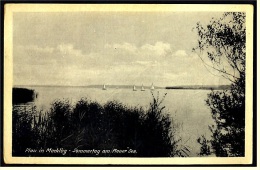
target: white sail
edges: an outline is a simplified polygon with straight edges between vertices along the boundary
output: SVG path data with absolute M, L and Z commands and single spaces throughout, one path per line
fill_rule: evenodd
M 105 84 L 104 84 L 102 89 L 105 90 L 106 90 L 106 88 Z
M 142 84 L 141 91 L 145 91 L 144 87 L 143 86 Z
M 135 84 L 133 87 L 133 91 L 137 91 L 136 90 Z
M 153 85 L 152 83 L 151 90 L 154 90 L 155 89 Z

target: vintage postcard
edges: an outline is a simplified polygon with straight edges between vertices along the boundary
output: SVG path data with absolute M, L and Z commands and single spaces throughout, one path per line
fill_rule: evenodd
M 253 49 L 253 21 L 254 9 L 253 5 L 241 5 L 231 4 L 227 5 L 163 4 L 49 4 L 6 4 L 4 14 L 4 160 L 6 164 L 75 164 L 98 165 L 187 165 L 252 164 L 253 156 Z

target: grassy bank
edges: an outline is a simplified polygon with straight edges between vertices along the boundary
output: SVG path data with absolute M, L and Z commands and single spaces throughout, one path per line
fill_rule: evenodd
M 145 110 L 141 107 L 129 107 L 116 101 L 110 101 L 103 105 L 87 99 L 82 99 L 74 105 L 65 100 L 59 100 L 55 101 L 47 112 L 41 112 L 37 111 L 36 107 L 32 107 L 28 110 L 13 107 L 13 156 L 87 156 L 111 156 L 115 157 L 119 156 L 132 157 L 159 157 L 182 156 L 188 156 L 189 150 L 185 147 L 181 147 L 177 144 L 180 139 L 176 137 L 176 130 L 168 114 L 164 112 L 164 106 L 161 106 L 165 96 L 160 100 L 158 94 L 150 104 L 149 109 Z

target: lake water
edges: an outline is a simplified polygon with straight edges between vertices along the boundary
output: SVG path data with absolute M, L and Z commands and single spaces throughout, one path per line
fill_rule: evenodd
M 185 145 L 190 147 L 191 151 L 190 156 L 197 156 L 198 151 L 199 153 L 200 146 L 197 142 L 197 138 L 202 135 L 204 135 L 209 138 L 210 136 L 210 132 L 207 126 L 214 123 L 211 116 L 210 110 L 205 101 L 207 98 L 207 94 L 211 92 L 208 90 L 175 90 L 160 89 L 152 91 L 156 97 L 158 92 L 161 99 L 166 92 L 167 94 L 162 104 L 166 107 L 165 112 L 169 113 L 175 122 L 179 124 L 179 134 L 182 139 L 181 144 Z M 26 87 L 32 89 L 33 89 L 38 93 L 38 97 L 34 102 L 38 109 L 47 110 L 52 102 L 57 99 L 68 99 L 72 104 L 85 97 L 98 102 L 102 104 L 106 103 L 107 101 L 116 100 L 126 105 L 131 106 L 141 106 L 148 109 L 149 104 L 152 100 L 151 90 L 141 91 L 134 91 L 131 89 L 110 89 L 104 90 L 96 88 L 74 87 Z

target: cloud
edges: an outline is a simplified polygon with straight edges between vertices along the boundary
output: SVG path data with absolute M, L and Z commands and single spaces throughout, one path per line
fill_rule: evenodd
M 92 67 L 99 64 L 100 63 L 100 59 L 102 55 L 94 53 L 85 54 L 80 50 L 75 48 L 73 44 L 60 44 L 55 47 L 45 47 L 31 46 L 24 45 L 26 46 L 19 45 L 21 46 L 14 47 L 14 64 L 19 65 L 53 65 L 57 67 L 57 68 L 62 67 L 68 67 L 72 66 L 81 67 Z
M 156 66 L 160 63 L 156 61 L 134 61 L 136 62 L 132 62 L 132 64 L 138 64 L 142 66 L 152 66 L 150 67 L 155 66 Z
M 153 44 L 146 43 L 138 47 L 134 44 L 128 43 L 124 43 L 118 44 L 120 43 L 110 44 L 106 44 L 104 47 L 104 51 L 100 53 L 104 56 L 109 56 L 110 59 L 116 61 L 117 63 L 124 62 L 134 62 L 139 61 L 143 62 L 154 61 L 158 61 L 164 59 L 170 54 L 171 50 L 171 45 L 168 43 L 162 42 L 160 41 Z
M 174 53 L 175 56 L 184 57 L 182 56 L 187 56 L 187 54 L 185 50 L 178 50 Z
M 47 53 L 51 53 L 53 52 L 55 48 L 49 47 L 39 47 L 35 45 L 29 45 L 25 46 L 21 45 L 15 46 L 16 49 L 30 50 L 45 53 L 43 52 Z
M 210 76 L 198 57 L 193 57 L 184 50 L 177 50 L 172 52 L 171 45 L 165 42 L 148 43 L 138 46 L 127 42 L 123 43 L 107 44 L 99 52 L 91 53 L 84 53 L 81 49 L 76 49 L 74 45 L 69 43 L 64 43 L 57 45 L 54 47 L 41 47 L 33 45 L 29 46 L 16 46 L 14 49 L 14 82 L 17 84 L 51 84 L 76 85 L 99 84 L 107 83 L 108 84 L 150 84 L 153 82 L 160 86 L 170 85 L 197 84 L 207 80 L 209 84 L 212 82 Z
M 135 45 L 128 43 L 124 42 L 126 43 L 121 44 L 117 44 L 117 43 L 110 45 L 112 44 L 105 44 L 105 48 L 111 48 L 117 50 L 115 49 L 120 49 L 132 52 L 134 52 L 138 49 L 137 48 Z
M 142 51 L 148 51 L 148 53 L 151 52 L 152 54 L 156 54 L 158 56 L 164 56 L 170 52 L 171 51 L 171 47 L 170 44 L 161 42 L 156 42 L 154 45 L 148 44 L 143 45 L 141 48 Z
M 17 45 L 19 46 L 14 46 L 13 51 L 14 58 L 13 61 L 14 65 L 20 65 L 24 66 L 29 65 L 43 65 L 54 62 L 52 57 L 55 50 L 55 48 L 49 47 L 39 47 L 35 45 L 27 45 L 25 46 L 21 45 Z
M 154 43 L 156 44 L 143 44 L 142 46 L 138 47 L 134 44 L 126 43 L 127 42 L 120 44 L 117 43 L 113 44 L 105 44 L 105 46 L 104 46 L 106 50 L 112 50 L 116 53 L 117 51 L 115 50 L 119 50 L 131 52 L 136 55 L 145 56 L 150 55 L 152 54 L 157 56 L 157 57 L 166 55 L 167 54 L 171 51 L 171 47 L 169 43 L 159 42 Z
M 56 49 L 62 54 L 65 55 L 74 56 L 72 57 L 78 56 L 82 56 L 82 52 L 81 51 L 74 48 L 73 44 L 61 44 L 59 45 L 58 45 Z

